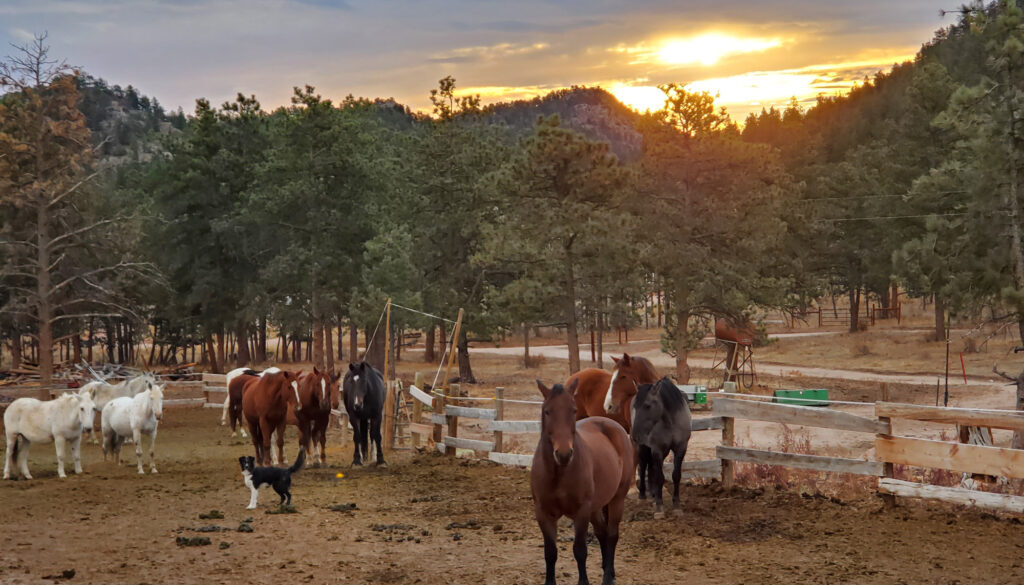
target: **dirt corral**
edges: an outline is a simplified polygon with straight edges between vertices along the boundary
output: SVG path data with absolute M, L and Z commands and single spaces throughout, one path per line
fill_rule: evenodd
M 247 511 L 248 491 L 242 484 L 236 457 L 252 451 L 246 440 L 230 438 L 216 422 L 220 413 L 211 409 L 167 409 L 156 446 L 160 474 L 137 476 L 130 445 L 127 465 L 104 464 L 98 446 L 83 447 L 85 474 L 57 480 L 52 445 L 34 446 L 30 462 L 36 480 L 0 482 L 0 584 L 55 583 L 74 572 L 68 583 L 126 584 L 155 583 L 400 583 L 493 584 L 538 583 L 544 579 L 541 537 L 532 516 L 528 472 L 481 462 L 446 459 L 437 455 L 396 451 L 388 468 L 349 469 L 351 442 L 342 447 L 340 430 L 331 431 L 328 469 L 307 468 L 294 477 L 294 514 L 276 514 L 276 496 L 265 487 L 257 510 Z M 654 520 L 646 502 L 628 500 L 617 564 L 620 584 L 707 583 L 1024 583 L 1024 529 L 1019 522 L 978 512 L 907 502 L 890 511 L 874 496 L 846 503 L 789 493 L 739 490 L 725 494 L 716 485 L 684 487 L 682 515 Z M 561 531 L 559 581 L 576 582 L 568 526 Z M 599 580 L 599 553 L 594 542 L 589 561 L 591 580 Z M 223 518 L 199 519 L 212 510 L 223 512 Z M 205 536 L 210 545 L 186 546 Z

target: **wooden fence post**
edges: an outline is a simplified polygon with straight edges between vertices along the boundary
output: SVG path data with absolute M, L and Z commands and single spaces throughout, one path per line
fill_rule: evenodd
M 504 387 L 498 387 L 495 391 L 495 420 L 500 421 L 504 420 Z M 492 451 L 497 452 L 503 452 L 503 431 L 494 431 L 494 446 Z
M 896 497 L 894 494 L 882 493 L 878 493 L 882 499 L 885 506 L 891 508 L 896 506 Z M 884 462 L 883 471 L 883 475 L 879 480 L 885 478 L 894 479 L 894 464 L 890 462 Z M 878 417 L 878 420 L 888 426 L 888 433 L 876 435 L 876 438 L 889 438 L 892 433 L 892 423 L 890 417 Z M 888 384 L 883 382 L 883 393 L 888 399 Z
M 454 438 L 458 438 L 458 417 L 445 415 L 447 420 L 447 436 Z M 461 384 L 452 384 L 449 390 L 451 397 L 461 396 Z M 450 446 L 446 445 L 445 450 L 445 455 L 448 457 L 455 457 L 456 453 L 456 447 L 453 445 Z M 456 402 L 453 406 L 458 406 L 462 403 Z
M 413 399 L 413 409 L 411 417 L 411 422 L 415 424 L 419 424 L 422 417 L 422 403 L 417 399 Z M 423 384 L 423 374 L 420 372 L 416 372 L 414 376 L 414 386 L 421 389 Z M 411 443 L 414 448 L 420 446 L 420 434 L 411 432 Z
M 734 429 L 735 419 L 732 417 L 723 417 L 722 440 L 722 445 L 729 447 L 734 446 Z M 732 460 L 722 459 L 722 484 L 724 489 L 732 489 L 734 482 L 734 469 L 735 465 Z
M 394 443 L 395 429 L 395 411 L 397 386 L 391 381 L 385 383 L 385 389 L 386 393 L 384 409 L 384 425 L 383 434 L 384 448 L 389 451 L 392 449 Z

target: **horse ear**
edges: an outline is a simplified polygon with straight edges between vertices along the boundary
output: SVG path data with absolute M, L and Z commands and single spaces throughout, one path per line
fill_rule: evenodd
M 549 395 L 551 390 L 547 387 L 537 378 L 536 382 L 539 389 L 545 399 L 547 399 Z
M 630 362 L 630 356 L 626 353 L 624 353 L 621 361 L 623 365 L 627 365 L 628 366 Z
M 579 385 L 579 378 L 575 378 L 567 385 L 566 389 L 571 395 L 575 396 L 577 390 Z
M 611 358 L 613 361 L 613 363 L 618 364 L 620 360 L 620 358 L 617 358 L 613 356 Z
M 356 365 L 350 362 L 349 365 L 349 370 L 353 372 L 356 371 Z
M 314 364 L 313 369 L 313 374 L 317 376 L 321 375 L 320 374 L 320 372 L 316 366 Z

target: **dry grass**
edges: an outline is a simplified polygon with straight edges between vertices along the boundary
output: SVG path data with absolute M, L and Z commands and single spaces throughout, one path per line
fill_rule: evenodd
M 803 494 L 818 494 L 843 500 L 851 500 L 861 498 L 875 490 L 875 479 L 871 477 L 825 472 L 771 465 L 737 462 L 735 470 L 735 480 L 738 485 L 750 488 L 772 488 L 782 490 L 793 490 Z M 810 433 L 804 428 L 793 428 L 783 423 L 781 433 L 771 450 L 785 453 L 822 455 L 812 449 Z M 753 446 L 748 435 L 745 440 L 737 443 L 742 445 Z

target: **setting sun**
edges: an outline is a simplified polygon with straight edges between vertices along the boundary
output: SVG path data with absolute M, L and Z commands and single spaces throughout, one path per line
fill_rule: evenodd
M 658 60 L 665 64 L 672 65 L 701 64 L 707 66 L 713 65 L 726 56 L 764 51 L 782 45 L 782 40 L 776 39 L 743 38 L 719 33 L 709 33 L 684 39 L 673 39 L 665 43 L 657 53 Z

